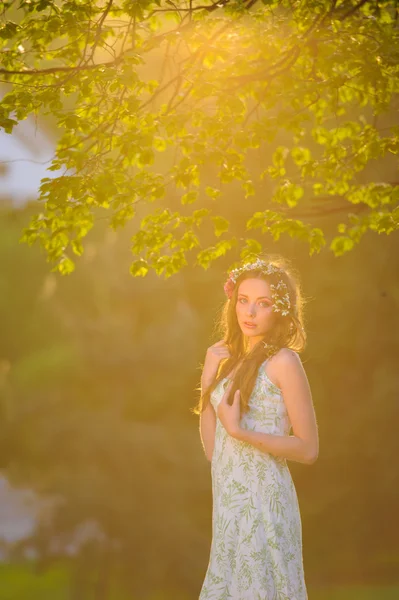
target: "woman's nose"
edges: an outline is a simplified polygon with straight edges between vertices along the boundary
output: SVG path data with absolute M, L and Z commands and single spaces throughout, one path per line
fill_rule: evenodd
M 255 313 L 255 307 L 252 305 L 248 304 L 247 307 L 247 311 L 248 315 L 249 315 L 253 316 Z

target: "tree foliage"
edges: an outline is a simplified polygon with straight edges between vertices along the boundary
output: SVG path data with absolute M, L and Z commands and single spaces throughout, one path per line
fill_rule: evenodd
M 398 103 L 399 37 L 397 0 L 370 2 L 366 0 L 219 0 L 108 0 L 102 3 L 89 0 L 11 0 L 4 2 L 0 24 L 1 79 L 8 90 L 0 103 L 0 125 L 10 134 L 15 124 L 30 114 L 51 114 L 60 132 L 54 159 L 49 167 L 57 176 L 41 180 L 41 206 L 22 238 L 29 243 L 40 242 L 56 269 L 65 274 L 74 270 L 73 256 L 83 254 L 83 241 L 98 219 L 107 218 L 114 229 L 133 223 L 131 274 L 142 277 L 151 270 L 168 277 L 191 261 L 205 268 L 230 251 L 244 259 L 259 251 L 265 234 L 274 241 L 284 234 L 307 242 L 311 255 L 327 244 L 337 256 L 351 249 L 367 231 L 388 234 L 399 228 L 399 182 L 376 177 L 374 164 L 399 152 L 399 126 L 394 123 Z M 330 240 L 317 219 L 326 213 L 340 216 Z M 239 223 L 231 219 L 232 201 L 241 208 Z

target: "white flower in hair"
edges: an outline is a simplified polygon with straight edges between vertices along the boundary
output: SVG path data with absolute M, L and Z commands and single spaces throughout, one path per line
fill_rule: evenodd
M 290 304 L 290 300 L 287 285 L 281 280 L 277 285 L 269 284 L 272 291 L 272 296 L 274 303 L 273 307 L 275 312 L 281 312 L 282 315 L 285 316 L 289 314 Z
M 245 264 L 241 267 L 239 267 L 231 271 L 228 277 L 235 283 L 240 275 L 245 271 L 258 269 L 265 273 L 269 275 L 280 272 L 284 272 L 282 269 L 261 259 L 257 258 L 254 262 Z

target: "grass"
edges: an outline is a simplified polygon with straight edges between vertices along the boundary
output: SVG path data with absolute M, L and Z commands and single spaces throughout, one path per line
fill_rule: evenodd
M 1 589 L 0 596 L 1 600 L 70 600 L 68 577 L 65 568 L 53 568 L 41 574 L 36 574 L 32 568 L 18 565 L 0 564 L 0 575 Z
M 353 586 L 348 585 L 344 586 L 337 586 L 326 588 L 309 589 L 308 592 L 309 596 L 309 600 L 397 600 L 399 597 L 399 585 L 389 586 Z
M 42 573 L 37 573 L 29 566 L 0 564 L 0 600 L 71 600 L 70 589 L 70 576 L 65 566 L 55 566 Z M 326 588 L 308 588 L 309 600 L 397 600 L 399 596 L 399 584 L 391 586 L 330 586 Z M 166 592 L 160 591 L 154 594 L 150 600 L 177 600 L 175 593 L 169 596 Z M 128 597 L 124 598 L 119 594 L 108 598 L 107 600 L 134 600 Z M 180 596 L 179 600 L 197 600 L 197 598 Z

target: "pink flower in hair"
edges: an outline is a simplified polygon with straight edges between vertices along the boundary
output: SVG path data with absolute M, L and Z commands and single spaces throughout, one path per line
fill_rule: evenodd
M 224 289 L 226 296 L 230 299 L 232 296 L 233 291 L 235 287 L 235 282 L 229 277 L 224 285 Z

